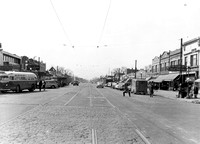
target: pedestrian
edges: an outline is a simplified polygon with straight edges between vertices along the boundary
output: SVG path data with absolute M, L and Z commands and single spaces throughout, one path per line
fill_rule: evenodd
M 45 92 L 46 81 L 44 80 L 43 80 L 43 88 Z
M 182 86 L 181 82 L 178 87 L 178 93 L 177 98 L 183 97 L 181 95 Z
M 154 86 L 152 81 L 149 86 L 150 96 L 151 97 L 153 97 L 154 91 Z
M 199 89 L 197 85 L 195 83 L 194 88 L 194 98 L 197 98 L 198 92 Z
M 39 89 L 41 92 L 42 84 L 42 80 L 40 80 L 39 83 Z
M 191 84 L 188 83 L 187 92 L 187 94 L 186 99 L 190 99 L 191 97 L 191 91 L 192 87 Z
M 131 97 L 129 85 L 126 83 L 125 82 L 125 86 L 124 84 L 125 88 L 123 92 L 123 95 L 124 97 L 127 92 L 129 95 L 129 97 Z

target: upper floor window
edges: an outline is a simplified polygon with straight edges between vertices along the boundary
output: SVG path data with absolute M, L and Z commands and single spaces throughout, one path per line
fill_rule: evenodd
M 179 58 L 178 60 L 178 65 L 182 64 L 181 63 L 181 60 Z
M 197 54 L 193 54 L 195 55 L 191 55 L 190 58 L 190 65 L 193 66 L 197 66 Z
M 187 57 L 185 57 L 185 66 L 187 66 Z

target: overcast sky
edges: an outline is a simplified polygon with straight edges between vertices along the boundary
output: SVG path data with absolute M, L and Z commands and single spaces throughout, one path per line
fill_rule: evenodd
M 47 70 L 52 66 L 61 66 L 73 71 L 75 75 L 89 79 L 96 76 L 105 75 L 115 68 L 126 67 L 133 68 L 136 59 L 138 68 L 143 68 L 147 65 L 151 64 L 154 57 L 160 55 L 165 51 L 174 50 L 180 47 L 180 37 L 184 41 L 195 38 L 200 36 L 200 0 L 110 0 L 22 0 L 0 0 L 0 40 L 3 50 L 21 56 L 25 55 L 31 58 L 38 57 L 47 64 Z

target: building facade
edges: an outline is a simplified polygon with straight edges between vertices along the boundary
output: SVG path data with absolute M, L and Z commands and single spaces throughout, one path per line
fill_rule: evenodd
M 160 55 L 160 73 L 158 74 L 168 74 L 169 73 L 168 68 L 170 61 L 170 56 L 169 52 L 165 51 L 165 53 L 164 51 L 162 55 Z
M 183 43 L 183 54 L 182 56 L 183 60 L 182 58 L 183 63 L 187 68 L 187 72 L 183 73 L 187 76 L 193 79 L 196 79 L 200 77 L 199 72 L 200 56 L 200 36 L 199 38 L 195 38 L 191 40 L 187 41 Z
M 153 58 L 152 61 L 152 71 L 151 69 L 152 75 L 159 75 L 160 71 L 160 57 L 157 56 Z
M 21 71 L 21 57 L 16 55 L 17 54 L 12 54 L 8 52 L 4 51 L 1 49 L 0 52 L 0 70 L 7 71 Z

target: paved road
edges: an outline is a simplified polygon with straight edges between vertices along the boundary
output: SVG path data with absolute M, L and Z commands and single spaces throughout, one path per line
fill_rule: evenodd
M 161 97 L 156 97 L 150 98 L 149 96 L 137 95 L 122 97 L 122 92 L 108 88 L 98 89 L 93 84 L 82 84 L 79 86 L 72 86 L 56 89 L 48 89 L 42 93 L 37 91 L 33 93 L 25 92 L 20 94 L 10 93 L 0 95 L 0 125 L 1 129 L 0 134 L 0 143 L 68 143 L 103 143 L 132 143 L 141 144 L 145 143 L 160 144 L 190 144 L 200 143 L 200 126 L 198 123 L 200 120 L 200 105 L 172 100 Z

